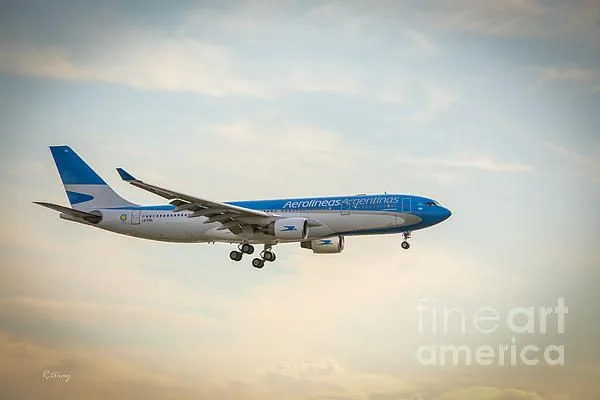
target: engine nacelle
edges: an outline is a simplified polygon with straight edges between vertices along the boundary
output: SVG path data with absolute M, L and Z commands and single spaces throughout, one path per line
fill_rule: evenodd
M 283 218 L 275 221 L 269 228 L 269 233 L 273 235 L 278 239 L 285 240 L 302 240 L 307 238 L 309 233 L 308 220 L 304 218 Z
M 314 253 L 321 254 L 328 254 L 339 253 L 343 251 L 344 247 L 344 236 L 339 236 L 330 238 L 323 239 L 319 239 L 301 242 L 301 248 L 312 249 Z

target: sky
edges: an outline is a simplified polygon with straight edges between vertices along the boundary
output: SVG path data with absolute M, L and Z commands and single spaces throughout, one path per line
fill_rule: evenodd
M 600 190 L 600 3 L 594 0 L 282 1 L 76 1 L 7 1 L 0 5 L 0 146 L 3 222 L 0 240 L 0 399 L 137 398 L 415 400 L 594 400 L 600 390 L 599 204 Z M 343 254 L 320 256 L 294 245 L 276 246 L 277 261 L 260 270 L 228 260 L 231 244 L 166 244 L 121 236 L 67 222 L 32 201 L 68 204 L 47 146 L 70 144 L 119 194 L 136 203 L 161 204 L 161 199 L 121 182 L 113 168 L 122 167 L 145 181 L 216 201 L 365 193 L 409 193 L 435 198 L 454 213 L 445 223 L 413 234 L 410 251 L 400 249 L 401 236 L 348 237 Z M 538 365 L 424 364 L 421 350 L 464 345 L 473 351 L 483 345 L 564 349 L 562 365 Z M 498 329 L 486 334 L 473 320 L 481 308 L 499 315 Z M 538 309 L 558 306 L 562 300 L 568 308 L 561 331 L 558 313 L 551 314 L 543 331 Z M 534 331 L 516 333 L 511 314 L 521 327 L 535 315 Z M 433 331 L 432 310 L 438 310 L 436 320 L 450 332 Z M 449 324 L 441 318 L 444 310 L 455 309 Z

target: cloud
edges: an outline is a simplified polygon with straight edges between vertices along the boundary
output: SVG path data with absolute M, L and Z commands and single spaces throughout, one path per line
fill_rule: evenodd
M 552 82 L 568 81 L 581 82 L 589 81 L 595 78 L 598 74 L 595 70 L 572 66 L 567 66 L 565 67 L 542 67 L 537 70 L 538 77 L 543 81 Z
M 292 91 L 303 92 L 325 92 L 349 95 L 353 95 L 361 93 L 365 90 L 361 85 L 360 79 L 355 73 L 351 72 L 351 68 L 345 69 L 338 64 L 310 61 L 312 62 L 300 62 L 290 66 L 282 67 L 286 70 L 285 76 L 281 76 L 279 86 L 283 89 Z
M 432 122 L 442 115 L 449 111 L 458 100 L 458 96 L 457 92 L 442 86 L 436 85 L 426 85 L 425 90 L 427 94 L 427 101 L 426 106 L 412 114 L 408 115 L 406 119 L 410 122 L 423 123 Z
M 382 373 L 372 373 L 344 368 L 338 361 L 330 359 L 305 361 L 294 364 L 283 364 L 276 368 L 257 374 L 245 374 L 216 379 L 208 375 L 200 375 L 190 372 L 190 361 L 179 365 L 157 363 L 147 354 L 136 354 L 125 350 L 108 352 L 102 348 L 92 348 L 73 345 L 69 348 L 59 348 L 15 338 L 0 332 L 0 392 L 1 398 L 90 399 L 103 399 L 108 397 L 160 399 L 201 398 L 241 400 L 272 400 L 284 398 L 294 400 L 319 399 L 342 399 L 349 400 L 388 399 L 400 400 L 417 399 L 451 400 L 559 400 L 592 399 L 595 392 L 589 391 L 581 396 L 569 395 L 559 390 L 554 392 L 505 386 L 482 385 L 476 386 L 461 383 L 465 376 L 455 372 L 450 374 L 435 370 L 429 370 L 426 374 L 404 373 L 400 376 Z M 44 378 L 42 373 L 46 370 L 70 375 L 68 380 Z M 545 384 L 543 378 L 539 383 L 528 382 L 528 386 Z M 197 359 L 195 363 L 203 363 L 202 359 Z
M 431 82 L 426 73 L 410 70 L 397 56 L 433 55 L 438 53 L 439 46 L 425 30 L 399 27 L 394 24 L 382 23 L 382 8 L 367 14 L 357 4 L 347 7 L 342 3 L 332 2 L 321 4 L 293 18 L 284 13 L 285 7 L 273 9 L 263 4 L 241 5 L 227 11 L 191 10 L 172 30 L 154 29 L 129 23 L 121 18 L 108 21 L 91 20 L 77 25 L 72 35 L 83 37 L 78 41 L 52 45 L 29 37 L 7 38 L 0 42 L 0 70 L 10 73 L 83 82 L 98 82 L 125 86 L 144 91 L 185 92 L 223 98 L 245 98 L 271 101 L 282 100 L 295 95 L 333 94 L 351 97 L 355 101 L 401 107 L 400 113 L 407 122 L 429 123 L 444 115 L 458 100 L 458 92 L 442 83 Z M 379 48 L 391 45 L 392 62 L 364 56 L 371 46 Z M 388 43 L 390 37 L 397 34 L 404 37 L 409 46 Z M 343 37 L 330 27 L 338 23 L 345 27 L 343 31 L 356 32 Z M 263 44 L 259 52 L 247 42 L 251 40 Z M 330 101 L 324 97 L 315 98 L 317 102 Z
M 409 29 L 405 32 L 407 36 L 415 48 L 420 54 L 424 55 L 429 56 L 437 54 L 438 50 L 437 46 L 433 42 L 428 35 L 418 31 Z
M 582 40 L 592 43 L 599 43 L 597 38 L 600 7 L 596 0 L 574 0 L 570 2 L 542 2 L 534 0 L 506 0 L 490 1 L 468 0 L 440 0 L 436 1 L 402 0 L 377 2 L 369 5 L 359 1 L 330 1 L 305 4 L 294 2 L 287 2 L 274 8 L 270 2 L 245 3 L 228 13 L 192 13 L 191 21 L 204 25 L 215 23 L 216 27 L 210 27 L 211 31 L 223 35 L 232 32 L 238 34 L 246 32 L 279 34 L 296 42 L 297 37 L 293 33 L 300 30 L 309 38 L 337 44 L 359 40 L 370 45 L 380 43 L 398 35 L 407 35 L 420 49 L 431 50 L 431 42 L 422 35 L 427 31 L 464 31 L 486 36 L 541 37 L 567 37 L 572 40 Z
M 117 304 L 105 298 L 101 301 L 79 301 L 53 300 L 42 298 L 21 297 L 17 296 L 9 299 L 0 300 L 0 315 L 13 318 L 20 312 L 27 312 L 31 317 L 35 316 L 43 320 L 50 319 L 53 323 L 66 324 L 76 323 L 82 327 L 89 327 L 99 330 L 106 326 L 110 326 L 116 329 L 129 324 L 131 320 L 135 320 L 138 328 L 153 330 L 160 330 L 167 320 L 169 325 L 176 325 L 188 331 L 194 330 L 198 333 L 219 327 L 218 318 L 204 316 L 198 312 L 193 313 L 177 311 L 177 306 L 153 306 L 134 304 L 134 302 Z M 175 303 L 182 307 L 184 303 Z M 193 305 L 189 304 L 188 307 L 193 309 Z
M 443 172 L 447 172 L 446 167 L 461 168 L 468 168 L 482 171 L 493 172 L 529 172 L 534 170 L 533 166 L 517 162 L 505 163 L 507 162 L 499 162 L 487 155 L 483 154 L 477 154 L 468 156 L 462 156 L 454 158 L 440 157 L 425 157 L 421 158 L 408 156 L 403 156 L 399 158 L 399 162 L 413 165 L 417 165 L 430 168 L 443 167 Z M 439 176 L 442 181 L 445 179 L 451 179 L 451 177 L 443 174 Z
M 574 65 L 567 65 L 565 66 L 551 66 L 532 68 L 537 78 L 537 83 L 550 87 L 557 87 L 561 88 L 574 89 L 582 93 L 595 95 L 600 87 L 600 70 L 592 68 L 588 68 Z
M 231 95 L 249 95 L 267 99 L 275 95 L 264 83 L 243 76 L 238 68 L 240 64 L 226 47 L 206 44 L 200 41 L 170 39 L 153 36 L 126 38 L 105 52 L 100 51 L 92 62 L 77 58 L 81 55 L 61 48 L 35 45 L 26 45 L 6 44 L 0 45 L 0 69 L 7 72 L 44 77 L 81 81 L 94 81 L 124 85 L 143 90 L 157 90 L 201 93 L 217 97 Z
M 593 93 L 597 91 L 597 86 L 600 85 L 600 71 L 595 69 L 582 67 L 574 65 L 556 66 L 538 67 L 533 69 L 537 77 L 538 83 L 550 86 L 563 86 L 576 89 L 581 90 L 587 93 Z
M 493 161 L 490 157 L 484 156 L 479 156 L 474 158 L 458 160 L 452 160 L 442 161 L 442 164 L 453 167 L 462 167 L 478 169 L 483 171 L 500 172 L 526 172 L 534 170 L 534 167 L 530 165 L 519 163 L 500 163 Z
M 577 151 L 567 145 L 533 135 L 522 130 L 513 127 L 518 136 L 529 142 L 535 146 L 548 152 L 556 155 L 564 159 L 572 162 L 583 170 L 586 175 L 590 175 L 596 177 L 600 175 L 600 158 L 597 156 L 600 155 L 600 145 L 590 149 L 590 154 L 585 154 L 579 151 Z
M 591 182 L 598 183 L 599 181 L 597 177 L 600 176 L 600 143 L 592 143 L 585 148 L 579 149 L 574 148 L 578 143 L 572 136 L 561 138 L 550 138 L 548 134 L 544 137 L 536 133 L 535 130 L 526 129 L 514 123 L 514 120 L 510 118 L 502 118 L 494 121 L 495 124 L 502 127 L 503 131 L 518 139 L 520 141 L 535 154 L 537 154 L 547 159 L 552 166 L 560 166 L 552 171 L 554 177 L 560 176 L 565 177 L 569 180 L 584 178 L 586 183 Z M 564 164 L 564 160 L 571 163 Z M 558 158 L 554 157 L 547 158 L 550 156 L 558 156 Z M 565 175 L 562 173 L 569 172 Z
M 278 365 L 276 370 L 278 374 L 290 376 L 298 379 L 316 377 L 325 376 L 335 374 L 340 374 L 345 372 L 344 368 L 336 361 L 332 359 L 328 359 L 316 362 L 305 361 L 296 363 L 281 363 Z
M 433 3 L 426 3 L 422 5 L 416 2 L 408 2 L 412 10 L 417 12 L 417 19 L 426 24 L 430 24 L 446 30 L 467 31 L 483 35 L 496 36 L 541 37 L 567 37 L 572 40 L 584 41 L 595 45 L 599 44 L 597 23 L 600 12 L 600 7 L 596 0 L 576 0 L 572 2 L 542 2 L 534 0 L 511 0 L 489 1 L 465 0 L 443 0 Z
M 364 85 L 364 79 L 351 63 L 346 65 L 334 61 L 284 60 L 274 61 L 268 64 L 236 56 L 233 51 L 224 46 L 208 44 L 198 39 L 185 38 L 173 39 L 150 34 L 137 34 L 132 38 L 126 37 L 109 48 L 98 47 L 90 60 L 84 59 L 82 54 L 73 49 L 36 45 L 0 44 L 0 70 L 11 73 L 50 78 L 87 82 L 100 82 L 127 86 L 138 90 L 155 91 L 188 92 L 218 97 L 245 96 L 266 100 L 274 100 L 290 92 L 311 93 L 334 93 L 346 95 L 369 94 L 370 89 Z
M 329 1 L 327 2 L 320 2 L 305 13 L 297 22 L 303 26 L 309 27 L 323 34 L 328 38 L 338 40 L 355 40 L 362 36 L 372 37 L 374 33 L 373 28 L 377 26 L 377 12 L 365 14 L 363 8 L 358 3 L 350 4 L 340 1 Z
M 352 172 L 362 156 L 361 151 L 352 141 L 346 140 L 341 132 L 314 126 L 289 123 L 279 116 L 258 117 L 253 119 L 244 119 L 210 126 L 201 130 L 209 133 L 212 146 L 226 148 L 231 169 L 222 173 L 238 174 L 234 171 L 244 170 L 247 174 L 264 181 L 264 171 L 269 170 L 269 181 L 280 181 L 276 188 L 282 193 L 291 192 L 300 184 L 309 185 L 315 193 L 328 191 L 326 182 L 331 179 L 341 179 L 341 183 L 351 180 Z M 216 165 L 224 158 L 221 153 L 208 154 L 202 162 L 208 165 Z M 249 150 L 258 147 L 261 156 L 257 157 L 249 154 Z M 315 182 L 315 171 L 319 171 L 320 180 Z M 197 139 L 204 143 L 206 137 Z M 278 169 L 271 169 L 274 164 Z
M 205 386 L 201 382 L 194 388 L 178 385 L 172 376 L 167 376 L 155 373 L 139 364 L 119 358 L 97 349 L 78 348 L 69 350 L 60 350 L 51 347 L 12 338 L 0 332 L 0 352 L 4 356 L 0 358 L 0 396 L 7 399 L 18 398 L 75 399 L 79 398 L 96 399 L 111 397 L 111 393 L 121 398 L 129 398 L 142 397 L 152 399 L 164 399 L 188 397 L 201 394 Z M 46 370 L 70 375 L 68 382 L 61 379 L 45 379 L 42 372 Z
M 488 268 L 483 274 L 480 262 L 456 257 L 430 247 L 414 254 L 399 253 L 390 258 L 389 248 L 397 238 L 365 238 L 359 241 L 348 241 L 347 250 L 337 257 L 316 256 L 295 246 L 286 248 L 279 266 L 238 295 L 218 296 L 204 290 L 201 285 L 176 276 L 153 276 L 151 265 L 144 264 L 148 270 L 138 268 L 139 261 L 129 260 L 116 263 L 118 247 L 93 242 L 93 247 L 110 257 L 94 257 L 89 246 L 71 243 L 65 246 L 98 261 L 82 265 L 75 271 L 67 265 L 38 272 L 35 286 L 21 284 L 20 295 L 1 290 L 5 298 L 0 303 L 0 320 L 9 332 L 21 332 L 26 327 L 38 327 L 21 335 L 23 339 L 67 343 L 74 347 L 102 338 L 97 346 L 124 347 L 159 354 L 165 363 L 179 365 L 201 354 L 204 363 L 195 366 L 194 372 L 206 374 L 207 367 L 222 380 L 224 373 L 256 373 L 275 368 L 288 375 L 307 376 L 342 373 L 346 369 L 329 360 L 335 360 L 341 356 L 360 357 L 389 350 L 381 343 L 401 327 L 407 333 L 400 341 L 394 336 L 395 355 L 410 364 L 413 349 L 415 308 L 419 298 L 432 294 L 476 298 L 493 293 L 500 294 L 506 285 L 517 291 L 520 286 L 518 275 L 489 279 L 498 268 Z M 14 278 L 13 269 L 2 268 L 4 275 L 14 284 L 25 280 Z M 242 273 L 235 268 L 222 279 L 231 280 Z M 377 330 L 360 334 L 367 320 Z M 302 359 L 318 360 L 324 357 L 327 361 L 317 364 L 302 364 Z M 355 347 L 369 335 L 379 339 L 359 347 Z M 31 276 L 35 268 L 29 267 L 20 272 Z M 142 245 L 138 251 L 144 255 L 150 250 Z M 202 279 L 210 283 L 216 280 L 207 275 Z M 53 255 L 46 263 L 58 264 Z M 450 287 L 445 286 L 449 278 L 456 282 Z M 70 252 L 70 260 L 78 259 L 78 255 Z M 349 330 L 356 333 L 344 335 Z
M 482 386 L 471 387 L 449 391 L 443 394 L 439 398 L 439 400 L 519 400 L 541 400 L 548 399 L 535 392 L 510 388 L 506 389 L 496 387 Z
M 439 5 L 443 11 L 445 5 L 447 9 L 440 14 L 440 24 L 447 29 L 466 30 L 488 35 L 515 36 L 523 35 L 527 36 L 540 34 L 540 29 L 537 25 L 537 21 L 544 9 L 534 0 L 504 0 L 491 2 L 481 1 L 461 0 L 463 1 L 444 1 Z
M 395 32 L 398 25 L 411 30 L 444 31 L 460 31 L 489 36 L 535 37 L 560 36 L 597 43 L 597 39 L 594 35 L 598 33 L 597 20 L 600 9 L 594 0 L 574 0 L 575 5 L 559 2 L 547 3 L 534 0 L 507 0 L 489 1 L 467 0 L 441 0 L 435 1 L 404 0 L 400 1 L 379 2 L 368 8 L 361 2 L 343 2 L 333 1 L 315 6 L 305 15 L 305 19 L 326 32 L 344 38 L 367 37 L 371 42 L 384 40 L 375 27 L 379 27 L 389 32 Z M 401 22 L 393 25 L 392 20 Z M 422 37 L 416 37 L 417 41 L 421 41 Z
M 319 61 L 312 59 L 276 59 L 267 63 L 242 56 L 226 46 L 207 43 L 200 39 L 188 37 L 168 37 L 148 32 L 131 32 L 127 31 L 120 40 L 108 46 L 90 43 L 91 54 L 85 54 L 74 47 L 45 46 L 36 44 L 0 43 L 0 70 L 6 72 L 48 78 L 86 82 L 98 82 L 122 85 L 144 91 L 186 92 L 218 97 L 247 97 L 269 100 L 279 99 L 290 93 L 332 93 L 349 96 L 362 96 L 368 101 L 389 103 L 399 105 L 404 104 L 411 91 L 424 86 L 428 94 L 428 104 L 412 118 L 420 121 L 431 120 L 448 108 L 456 99 L 456 94 L 445 88 L 428 84 L 422 76 L 411 76 L 411 88 L 406 83 L 407 79 L 399 68 L 384 69 L 378 77 L 370 77 L 360 70 L 364 68 L 354 60 L 344 62 L 324 59 Z M 419 51 L 432 52 L 433 48 L 423 34 L 411 31 Z

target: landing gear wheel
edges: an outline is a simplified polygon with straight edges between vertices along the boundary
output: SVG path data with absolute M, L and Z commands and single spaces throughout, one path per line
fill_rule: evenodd
M 401 247 L 406 250 L 407 249 L 411 248 L 410 247 L 410 244 L 406 241 L 405 241 L 401 243 Z
M 229 255 L 231 260 L 235 261 L 239 261 L 241 260 L 243 255 L 241 252 L 233 250 L 234 251 L 231 251 Z
M 247 243 L 243 243 L 240 247 L 240 250 L 244 253 L 249 254 L 253 254 L 254 252 L 254 248 L 251 244 Z
M 271 262 L 275 261 L 276 257 L 276 256 L 273 252 L 269 251 L 265 251 L 262 256 L 263 257 L 265 261 Z
M 260 258 L 254 258 L 252 261 L 252 266 L 259 269 L 264 267 L 264 260 Z

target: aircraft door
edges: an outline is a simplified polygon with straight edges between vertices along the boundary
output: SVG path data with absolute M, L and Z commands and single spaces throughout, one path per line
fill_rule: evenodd
M 341 215 L 349 215 L 350 213 L 350 202 L 347 200 L 349 199 L 345 199 L 341 201 Z
M 140 224 L 140 220 L 141 210 L 133 210 L 132 213 L 131 223 L 135 225 L 136 224 Z
M 411 198 L 409 197 L 403 197 L 402 199 L 401 208 L 401 212 L 406 213 L 410 213 L 411 211 Z

